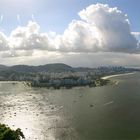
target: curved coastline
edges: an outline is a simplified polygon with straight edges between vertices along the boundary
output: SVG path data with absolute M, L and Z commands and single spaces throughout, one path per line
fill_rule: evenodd
M 106 80 L 107 79 L 120 76 L 131 75 L 137 73 L 135 72 L 131 72 L 129 73 L 117 74 L 113 75 L 105 76 L 100 79 L 102 79 Z

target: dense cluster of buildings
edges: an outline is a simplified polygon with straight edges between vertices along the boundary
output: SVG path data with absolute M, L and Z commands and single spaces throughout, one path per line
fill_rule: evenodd
M 50 71 L 47 71 L 45 67 L 42 71 L 42 69 L 39 71 L 38 72 L 34 71 L 34 69 L 31 70 L 29 69 L 23 67 L 22 69 L 20 68 L 19 70 L 19 67 L 15 70 L 2 71 L 0 76 L 0 80 L 19 81 L 26 81 L 30 86 L 41 87 L 46 87 L 50 88 L 51 87 L 58 88 L 65 87 L 69 88 L 75 86 L 97 86 L 104 85 L 108 83 L 108 81 L 106 80 L 101 79 L 101 77 L 108 75 L 127 72 L 133 71 L 133 70 L 122 67 L 108 67 L 90 68 L 72 68 L 62 69 L 58 71 L 58 69 L 54 73 L 52 68 Z M 23 68 L 25 69 L 22 71 Z
M 98 75 L 92 72 L 70 72 L 68 73 L 48 73 L 39 75 L 33 79 L 32 78 L 31 85 L 31 86 L 40 87 L 49 87 L 47 88 L 51 87 L 58 88 L 63 87 L 70 88 L 76 86 L 92 86 L 103 85 L 107 83 L 106 81 L 108 80 L 104 80 L 100 78 L 99 73 Z

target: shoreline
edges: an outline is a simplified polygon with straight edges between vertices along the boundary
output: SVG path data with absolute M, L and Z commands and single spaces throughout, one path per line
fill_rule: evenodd
M 135 72 L 132 72 L 128 73 L 117 74 L 106 76 L 100 78 L 104 80 L 111 78 L 119 76 L 131 75 L 137 73 Z
M 0 83 L 8 83 L 13 84 L 22 83 L 26 83 L 28 81 L 0 81 Z
M 99 78 L 103 80 L 108 80 L 108 78 L 110 82 L 111 80 L 109 79 L 115 77 L 120 76 L 131 75 L 137 73 L 135 72 L 130 72 L 126 73 L 114 74 L 110 75 L 101 77 Z M 31 81 L 0 81 L 0 83 L 7 83 L 14 84 L 23 83 L 25 85 L 32 87 L 41 87 L 39 88 L 43 87 L 47 87 L 45 86 L 40 86 L 42 85 L 37 86 L 33 86 L 31 85 Z M 97 85 L 99 84 L 95 85 L 91 86 L 92 85 L 80 85 L 76 86 L 78 85 L 74 86 L 69 86 L 71 87 L 67 86 L 69 87 L 65 86 L 63 86 L 56 88 L 58 87 L 52 86 L 46 88 L 51 88 L 58 89 L 63 88 L 70 89 L 76 87 L 87 87 L 87 86 L 91 87 L 95 87 L 107 85 L 109 83 L 107 83 L 103 85 Z M 113 82 L 111 83 L 116 85 L 120 82 L 116 81 L 112 81 Z M 95 83 L 97 82 L 96 80 Z

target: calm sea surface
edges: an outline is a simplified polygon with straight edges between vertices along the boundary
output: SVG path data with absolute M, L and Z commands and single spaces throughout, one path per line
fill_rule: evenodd
M 136 74 L 115 77 L 110 79 L 119 81 L 119 85 L 112 85 L 101 87 L 91 88 L 85 87 L 72 89 L 50 90 L 43 88 L 33 88 L 25 86 L 21 83 L 14 84 L 10 83 L 4 83 L 0 82 L 0 123 L 4 123 L 8 125 L 14 129 L 21 128 L 26 137 L 26 140 L 105 140 L 135 140 L 140 139 L 140 73 L 134 73 Z

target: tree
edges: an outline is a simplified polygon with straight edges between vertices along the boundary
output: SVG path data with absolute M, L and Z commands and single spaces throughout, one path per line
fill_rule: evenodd
M 19 129 L 13 130 L 5 125 L 6 124 L 0 124 L 0 140 L 20 140 L 22 139 L 20 138 L 25 139 L 25 137 L 22 131 L 20 130 L 22 129 L 17 128 Z

